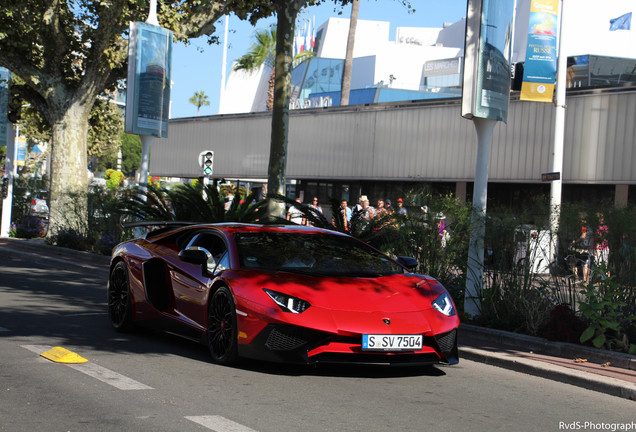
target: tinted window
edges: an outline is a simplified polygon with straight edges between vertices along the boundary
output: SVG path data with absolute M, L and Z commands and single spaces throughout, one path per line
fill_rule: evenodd
M 235 237 L 241 267 L 279 271 L 287 271 L 323 275 L 350 276 L 366 276 L 371 277 L 400 273 L 404 270 L 392 260 L 353 238 L 326 234 L 310 234 L 267 232 L 237 233 Z

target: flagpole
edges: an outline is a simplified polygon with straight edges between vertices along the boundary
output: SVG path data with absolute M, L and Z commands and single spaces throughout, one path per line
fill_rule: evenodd
M 221 77 L 221 82 L 219 100 L 219 107 L 218 112 L 220 112 L 225 94 L 226 78 L 227 57 L 228 41 L 228 35 L 229 15 L 225 15 L 224 34 L 223 49 L 222 54 Z

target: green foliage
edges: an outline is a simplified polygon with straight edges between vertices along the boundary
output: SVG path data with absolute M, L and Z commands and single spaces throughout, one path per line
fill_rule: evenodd
M 580 336 L 580 343 L 591 342 L 594 347 L 627 352 L 636 349 L 636 344 L 631 344 L 627 335 L 625 329 L 634 325 L 636 318 L 633 308 L 629 308 L 621 285 L 616 282 L 615 276 L 610 276 L 589 284 L 584 289 L 585 299 L 579 304 L 579 308 L 584 318 L 588 320 L 589 325 Z
M 552 286 L 546 283 L 534 270 L 537 263 L 533 262 L 532 257 L 539 257 L 543 255 L 540 242 L 531 242 L 531 232 L 545 232 L 546 226 L 534 226 L 530 229 L 523 221 L 531 220 L 532 215 L 527 212 L 513 212 L 505 208 L 496 208 L 491 210 L 486 220 L 485 243 L 485 268 L 482 291 L 480 315 L 475 318 L 475 323 L 491 327 L 533 335 L 538 335 L 549 319 L 551 311 L 555 305 L 555 294 Z
M 127 176 L 132 177 L 139 168 L 141 164 L 141 141 L 138 135 L 134 135 L 123 133 L 121 137 L 122 161 L 122 172 L 126 174 Z
M 144 0 L 124 0 L 116 2 L 97 0 L 81 0 L 52 2 L 48 0 L 4 0 L 0 9 L 0 65 L 7 68 L 25 81 L 19 88 L 21 98 L 40 114 L 45 123 L 52 127 L 52 158 L 57 162 L 51 178 L 51 227 L 53 233 L 62 227 L 62 221 L 69 221 L 74 225 L 86 223 L 85 206 L 81 206 L 72 214 L 62 214 L 68 207 L 64 201 L 67 194 L 86 189 L 87 127 L 91 109 L 96 99 L 106 91 L 115 89 L 127 75 L 128 42 L 129 22 L 134 21 L 145 21 L 148 15 L 148 2 Z M 161 25 L 174 31 L 175 38 L 182 41 L 204 35 L 214 35 L 214 21 L 231 10 L 224 1 L 200 1 L 164 0 L 158 3 L 158 20 Z M 216 41 L 216 37 L 210 36 L 209 41 Z M 71 216 L 82 220 L 71 221 Z
M 219 192 L 215 186 L 211 184 L 204 187 L 200 183 L 194 184 L 179 184 L 170 188 L 150 184 L 146 189 L 142 188 L 131 189 L 126 191 L 118 208 L 121 214 L 126 216 L 128 221 L 140 220 L 145 221 L 172 221 L 213 223 L 218 222 L 253 222 L 264 218 L 266 207 L 266 201 L 255 201 L 255 196 L 253 192 L 247 196 L 235 196 L 229 209 L 225 211 L 225 199 L 221 197 Z
M 107 169 L 105 173 L 106 184 L 108 188 L 113 189 L 117 188 L 121 184 L 122 180 L 123 182 L 124 176 L 122 172 L 111 169 Z
M 124 124 L 122 112 L 115 104 L 102 99 L 97 99 L 91 111 L 89 120 L 88 141 L 88 154 L 89 158 L 116 158 L 120 145 L 120 137 L 123 131 Z
M 254 35 L 255 42 L 252 45 L 247 53 L 238 59 L 234 67 L 234 70 L 243 70 L 252 71 L 265 64 L 273 68 L 276 46 L 276 26 L 272 26 L 267 30 L 257 30 Z

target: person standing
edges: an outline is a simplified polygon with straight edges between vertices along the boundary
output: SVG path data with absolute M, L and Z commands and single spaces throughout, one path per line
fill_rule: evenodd
M 397 200 L 398 210 L 397 208 L 397 213 L 402 215 L 406 217 L 408 216 L 408 211 L 404 206 L 403 200 L 402 198 L 398 198 Z
M 302 211 L 295 206 L 293 206 L 293 205 L 289 207 L 286 219 L 296 224 L 302 225 L 306 225 L 306 221 L 302 212 Z M 296 198 L 296 203 L 301 203 L 301 199 L 300 198 Z
M 309 206 L 313 215 L 317 218 L 318 217 L 318 213 L 322 214 L 324 212 L 323 211 L 319 203 L 319 201 L 317 197 L 313 197 L 312 202 Z M 308 219 L 307 224 L 308 225 L 315 225 L 313 221 L 309 220 Z
M 438 235 L 437 240 L 439 241 L 442 248 L 445 248 L 450 237 L 446 228 L 445 222 L 446 216 L 441 212 L 437 213 L 435 218 L 436 220 L 436 224 Z
M 350 231 L 350 226 L 352 215 L 352 210 L 348 206 L 347 200 L 342 199 L 340 205 L 340 206 L 335 213 L 333 223 L 335 227 L 339 226 L 336 222 L 336 214 L 339 219 L 341 225 L 345 231 Z
M 375 212 L 375 217 L 377 218 L 381 218 L 389 213 L 385 207 L 385 203 L 384 200 L 380 199 L 377 202 L 377 206 Z
M 392 213 L 394 212 L 394 208 L 392 207 L 392 203 L 390 199 L 387 199 L 385 202 L 385 207 L 388 213 Z
M 375 214 L 374 208 L 370 206 L 369 199 L 365 196 L 363 196 L 364 200 L 361 200 L 361 216 L 364 220 L 369 221 L 374 218 Z

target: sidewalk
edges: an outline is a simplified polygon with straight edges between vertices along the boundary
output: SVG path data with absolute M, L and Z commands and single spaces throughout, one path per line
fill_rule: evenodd
M 545 339 L 465 324 L 461 324 L 459 331 L 460 358 L 475 361 L 553 380 L 636 401 L 636 356 L 591 348 L 573 344 L 558 342 L 550 342 Z M 0 238 L 0 252 L 10 251 L 23 254 L 36 254 L 42 259 L 64 262 L 70 262 L 86 268 L 107 270 L 110 257 L 48 245 L 41 239 L 32 240 Z
M 636 401 L 636 356 L 603 350 L 562 342 L 550 342 L 545 339 L 465 324 L 461 324 L 459 329 L 460 359 L 467 359 L 553 380 Z

